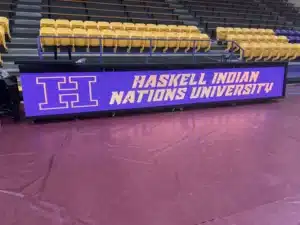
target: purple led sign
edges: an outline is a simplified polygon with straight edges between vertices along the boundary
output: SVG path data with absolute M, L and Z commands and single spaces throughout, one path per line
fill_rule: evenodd
M 199 103 L 204 103 L 268 98 L 280 97 L 283 95 L 285 67 L 258 67 L 256 68 L 205 69 L 201 70 L 196 69 L 190 70 L 184 69 L 180 70 L 142 71 L 118 72 L 97 72 L 43 73 L 21 73 L 21 79 L 26 117 L 67 114 L 128 109 L 145 108 L 163 106 L 170 106 Z

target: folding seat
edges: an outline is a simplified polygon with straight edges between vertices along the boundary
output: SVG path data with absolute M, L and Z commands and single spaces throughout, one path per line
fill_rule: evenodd
M 168 25 L 169 31 L 172 32 L 179 32 L 180 30 L 177 25 Z
M 69 28 L 58 28 L 56 29 L 57 39 L 57 44 L 58 48 L 63 47 L 67 47 L 72 46 L 73 42 L 72 39 L 73 39 L 72 35 L 73 37 L 72 30 Z
M 123 23 L 117 22 L 111 22 L 110 25 L 112 30 L 124 30 L 124 28 Z
M 167 33 L 163 32 L 156 31 L 154 32 L 153 33 L 153 39 L 154 39 L 153 43 L 153 47 L 152 52 L 156 52 L 154 51 L 158 48 L 164 48 L 164 51 L 166 51 L 168 47 L 167 42 Z
M 289 61 L 294 60 L 300 56 L 300 44 L 293 44 L 293 49 L 292 54 L 293 54 L 289 59 Z
M 295 45 L 297 44 L 293 44 L 285 43 L 286 47 L 286 55 L 280 59 L 284 61 L 291 59 L 289 58 L 292 58 L 295 54 L 295 50 L 294 45 Z
M 265 34 L 269 35 L 273 35 L 276 33 L 271 29 L 265 29 Z
M 106 29 L 108 30 L 103 30 L 101 31 L 102 41 L 102 48 L 105 47 L 115 47 L 116 45 L 116 35 L 115 31 L 111 30 L 110 30 Z
M 165 48 L 163 52 L 166 52 L 168 48 L 175 48 L 175 50 L 178 45 L 178 33 L 174 32 L 167 32 L 166 35 L 167 41 L 166 39 L 166 44 Z
M 57 19 L 55 22 L 55 27 L 58 28 L 70 28 L 70 21 L 65 19 Z
M 258 58 L 260 57 L 263 50 L 263 49 L 260 43 L 252 43 L 251 46 L 252 50 L 251 48 L 251 53 L 249 59 L 249 60 L 256 59 L 255 61 L 257 61 L 257 57 Z
M 53 19 L 42 18 L 40 21 L 40 28 L 47 27 L 51 27 L 55 28 L 55 20 Z
M 184 25 L 178 25 L 179 32 L 190 32 L 190 30 L 188 26 Z
M 84 29 L 84 25 L 83 21 L 79 20 L 72 20 L 70 21 L 71 29 L 79 28 L 80 29 Z
M 98 26 L 97 22 L 93 21 L 84 21 L 84 27 L 86 30 L 91 29 L 98 29 Z
M 201 32 L 198 28 L 197 26 L 190 25 L 188 26 L 187 26 L 190 33 L 201 33 Z
M 135 48 L 142 48 L 143 46 L 144 41 L 143 38 L 143 33 L 140 31 L 130 31 L 129 33 L 130 41 L 129 46 L 127 52 L 129 53 L 132 47 Z
M 236 39 L 236 35 L 232 34 L 228 35 L 227 35 L 226 39 L 227 43 L 227 47 L 225 51 L 227 51 L 231 50 L 232 46 L 233 48 L 233 43 Z
M 101 34 L 101 32 L 97 29 L 89 29 L 87 30 L 88 42 L 88 51 L 90 47 L 96 47 L 100 46 Z
M 141 54 L 143 52 L 144 48 L 151 48 L 149 47 L 154 48 L 156 43 L 156 42 L 154 38 L 153 32 L 148 31 L 144 31 L 143 34 L 143 39 L 144 39 L 141 50 L 140 49 Z
M 241 28 L 237 27 L 236 27 L 234 28 L 233 29 L 233 33 L 236 34 L 242 34 L 242 32 L 243 32 Z
M 75 47 L 87 47 L 86 49 L 88 52 L 89 48 L 88 50 L 88 35 L 85 29 L 80 28 L 77 28 L 73 29 L 73 49 L 71 50 L 75 51 Z
M 6 36 L 7 34 L 8 39 L 11 39 L 10 31 L 9 22 L 8 18 L 4 17 L 0 17 L 0 26 L 3 26 L 5 31 Z
M 114 52 L 116 52 L 118 47 L 129 47 L 130 45 L 130 36 L 128 31 L 124 30 L 115 30 L 116 38 Z
M 198 52 L 201 48 L 201 38 L 202 38 L 201 34 L 195 33 L 190 33 L 189 36 L 190 41 L 189 42 L 189 48 L 192 48 L 194 53 Z
M 222 27 L 217 27 L 216 30 L 216 34 L 217 40 L 221 41 L 226 40 L 227 31 L 226 28 Z
M 169 28 L 170 27 L 164 24 L 158 24 L 157 27 L 158 31 L 162 32 L 166 32 L 170 31 Z
M 277 36 L 277 38 L 278 42 L 287 43 L 288 42 L 288 38 L 285 36 Z
M 110 24 L 109 22 L 103 21 L 99 21 L 97 24 L 97 28 L 101 31 L 102 30 L 111 29 Z
M 249 57 L 250 59 L 251 53 L 251 49 L 252 51 L 251 44 L 247 42 L 243 42 L 241 43 L 240 44 L 240 45 L 242 49 L 240 52 L 240 60 L 243 60 L 243 57 L 247 59 L 245 60 L 248 61 Z
M 157 26 L 154 24 L 146 24 L 147 31 L 158 31 Z
M 285 58 L 288 53 L 290 49 L 289 48 L 289 44 L 287 43 L 277 43 L 278 49 L 279 49 L 277 53 L 278 53 L 277 56 L 278 57 L 273 58 L 272 62 L 273 61 L 282 60 Z
M 178 39 L 177 46 L 174 50 L 175 54 L 180 48 L 185 48 L 185 51 L 187 51 L 187 49 L 189 46 L 189 37 L 190 33 L 184 32 L 180 32 L 178 35 Z
M 260 43 L 262 49 L 261 54 L 257 59 L 258 60 L 264 59 L 262 60 L 266 61 L 266 59 L 270 54 L 271 49 L 272 51 L 271 45 L 270 47 L 269 43 L 265 42 L 261 42 L 263 43 Z
M 200 34 L 201 41 L 200 43 L 200 47 L 204 49 L 205 52 L 209 51 L 211 47 L 211 41 L 208 35 L 206 34 Z
M 135 24 L 133 23 L 128 23 L 127 22 L 123 23 L 123 25 L 124 29 L 128 31 L 132 30 L 136 30 Z
M 56 46 L 57 44 L 56 35 L 57 37 L 56 30 L 57 29 L 50 27 L 42 27 L 39 34 L 40 36 L 40 42 L 42 50 L 44 51 L 44 46 Z
M 242 34 L 246 35 L 251 33 L 251 30 L 248 28 L 241 28 L 242 30 Z
M 141 31 L 146 31 L 147 28 L 145 24 L 143 23 L 137 23 L 135 24 L 136 30 L 143 32 Z
M 233 27 L 229 27 L 225 28 L 226 30 L 226 38 L 227 36 L 228 35 L 235 34 L 234 31 Z M 226 40 L 226 39 L 225 38 L 225 40 Z

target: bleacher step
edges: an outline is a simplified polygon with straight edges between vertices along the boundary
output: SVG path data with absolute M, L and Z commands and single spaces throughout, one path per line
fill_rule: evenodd
M 17 53 L 24 54 L 37 54 L 37 49 L 29 48 L 9 48 L 8 50 L 8 54 L 19 54 Z
M 33 5 L 21 4 L 17 4 L 16 9 L 16 11 L 24 11 L 37 12 L 41 12 L 41 6 L 39 5 Z
M 15 19 L 14 22 L 15 25 L 19 25 L 24 26 L 22 25 L 29 26 L 39 26 L 40 23 L 39 20 L 27 19 Z
M 42 1 L 43 0 L 18 0 L 18 2 L 26 4 L 26 3 L 33 4 L 40 3 L 41 5 Z
M 38 19 L 42 17 L 41 13 L 35 12 L 29 12 L 17 11 L 16 13 L 16 17 L 20 17 L 31 18 L 38 18 Z
M 39 32 L 39 28 L 28 28 L 18 27 L 14 27 L 13 29 L 13 33 L 17 33 L 30 34 L 28 33 L 33 34 L 38 34 Z

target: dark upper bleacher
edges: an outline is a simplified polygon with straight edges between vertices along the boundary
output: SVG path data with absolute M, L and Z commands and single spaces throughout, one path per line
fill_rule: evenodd
M 141 23 L 170 24 L 183 24 L 181 20 L 178 19 L 178 14 L 174 13 L 173 8 L 169 7 L 169 4 L 158 0 L 149 0 L 145 1 L 133 0 L 107 0 L 99 1 L 93 0 L 77 2 L 70 0 L 43 0 L 43 17 L 56 19 L 61 18 L 75 20 L 83 20 L 108 21 Z
M 280 4 L 276 9 L 265 4 L 262 2 L 270 1 L 274 1 L 272 0 L 250 1 L 238 0 L 220 0 L 216 1 L 204 0 L 181 0 L 181 2 L 195 17 L 199 19 L 200 24 L 206 28 L 208 33 L 211 33 L 217 27 L 223 26 L 226 27 L 243 27 L 270 28 L 272 29 L 282 27 L 291 27 L 292 23 L 288 21 L 285 17 L 280 16 L 281 12 L 275 11 L 280 8 Z

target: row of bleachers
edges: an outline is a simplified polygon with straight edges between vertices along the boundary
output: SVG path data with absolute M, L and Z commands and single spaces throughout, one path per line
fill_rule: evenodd
M 55 20 L 53 19 L 47 19 L 45 18 L 40 20 L 40 27 L 65 28 L 76 29 L 74 28 L 84 29 L 89 30 L 87 29 L 110 30 L 124 30 L 149 31 L 172 32 L 195 32 L 200 33 L 200 30 L 196 26 L 176 25 L 169 25 L 163 24 L 155 25 L 157 24 L 129 23 L 114 22 L 98 21 L 99 22 L 93 21 L 70 20 L 60 19 Z
M 271 29 L 256 28 L 252 28 L 228 27 L 217 27 L 216 32 L 216 34 L 217 40 L 222 41 L 227 40 L 227 36 L 230 35 L 239 35 L 237 34 L 246 35 L 267 35 L 271 35 L 275 36 L 275 32 Z
M 215 29 L 220 26 L 243 27 L 248 28 L 253 27 L 257 27 L 274 29 L 278 27 L 291 27 L 291 24 L 285 18 L 278 16 L 278 14 L 271 9 L 264 7 L 260 3 L 259 1 L 255 2 L 256 1 L 238 1 L 234 0 L 220 1 L 216 1 L 212 2 L 209 0 L 181 0 L 180 2 L 197 18 L 199 19 L 200 25 L 204 26 L 207 33 L 214 35 Z
M 61 18 L 75 20 L 98 20 L 114 22 L 120 21 L 124 22 L 145 23 L 155 23 L 159 24 L 163 23 L 172 24 L 182 24 L 182 21 L 178 19 L 179 14 L 174 13 L 173 9 L 168 4 L 154 1 L 146 1 L 125 0 L 119 1 L 114 0 L 112 1 L 75 1 L 69 0 L 63 1 L 45 0 L 42 5 L 43 11 L 42 10 L 43 17 L 46 17 L 56 19 Z
M 152 48 L 152 53 L 158 48 L 164 48 L 163 52 L 172 49 L 176 52 L 180 49 L 184 49 L 185 53 L 194 49 L 196 53 L 201 49 L 208 51 L 210 48 L 210 39 L 207 34 L 195 33 L 187 33 L 163 32 L 147 31 L 141 32 L 141 31 L 111 30 L 104 30 L 100 31 L 96 29 L 88 29 L 88 30 L 77 28 L 73 29 L 67 28 L 52 28 L 46 27 L 40 29 L 40 40 L 42 49 L 48 46 L 56 46 L 57 48 L 64 47 L 72 47 L 72 51 L 76 51 L 76 47 L 86 47 L 86 51 L 90 51 L 90 48 L 95 47 L 99 49 L 101 40 L 101 47 L 113 47 L 116 53 L 119 47 L 126 48 L 129 54 L 132 48 L 139 48 L 139 52 L 143 52 L 145 48 Z
M 243 42 L 239 44 L 243 50 L 244 51 L 240 51 L 240 55 L 241 59 L 244 58 L 248 61 L 253 60 L 257 61 L 261 60 L 268 61 L 279 61 L 277 60 L 285 61 L 289 61 L 297 59 L 300 55 L 300 44 L 280 43 L 261 42 L 259 43 L 247 42 Z

